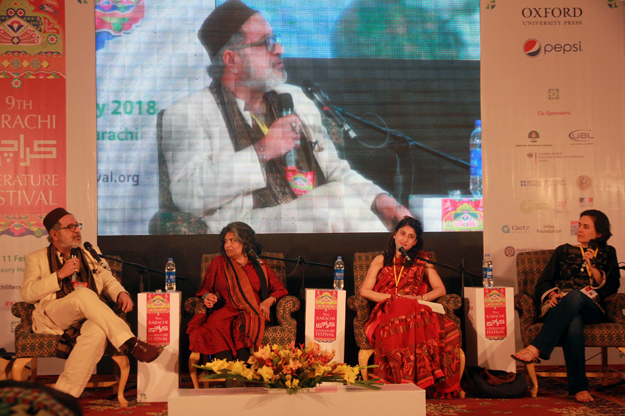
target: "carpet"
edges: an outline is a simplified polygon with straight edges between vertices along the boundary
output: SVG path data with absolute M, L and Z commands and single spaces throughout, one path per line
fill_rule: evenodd
M 566 379 L 548 378 L 539 378 L 539 392 L 537 398 L 526 397 L 515 399 L 483 399 L 474 397 L 446 399 L 428 399 L 426 403 L 427 411 L 427 416 L 498 415 L 515 414 L 513 415 L 550 416 L 564 415 L 569 416 L 625 416 L 625 384 L 602 391 L 597 391 L 596 388 L 600 388 L 600 380 L 596 379 L 591 381 L 591 394 L 595 397 L 595 402 L 584 404 L 578 403 L 568 395 Z M 79 401 L 85 416 L 109 415 L 156 416 L 167 416 L 167 403 L 139 403 L 136 399 L 137 394 L 135 382 L 132 378 L 128 384 L 131 388 L 127 390 L 125 396 L 129 403 L 128 408 L 120 409 L 116 397 L 112 396 L 112 389 L 86 389 Z M 183 376 L 181 386 L 184 388 L 191 387 L 189 376 Z

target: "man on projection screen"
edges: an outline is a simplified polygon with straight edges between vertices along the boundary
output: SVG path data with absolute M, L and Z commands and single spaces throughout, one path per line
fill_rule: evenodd
M 80 397 L 96 365 L 103 355 L 109 341 L 120 351 L 127 351 L 140 361 L 153 362 L 163 351 L 163 346 L 144 343 L 132 334 L 127 323 L 115 314 L 105 301 L 114 301 L 121 312 L 130 312 L 134 306 L 130 296 L 116 278 L 86 251 L 80 248 L 82 238 L 81 231 L 82 225 L 76 221 L 75 217 L 63 208 L 56 208 L 47 214 L 43 223 L 48 232 L 49 246 L 29 254 L 25 261 L 24 280 L 20 292 L 24 301 L 36 305 L 33 314 L 33 331 L 38 334 L 63 335 L 56 348 L 56 357 L 67 358 L 63 372 L 54 387 L 75 397 Z
M 336 149 L 323 126 L 320 112 L 298 87 L 285 84 L 287 76 L 282 61 L 283 47 L 277 40 L 270 25 L 262 15 L 239 0 L 228 0 L 211 13 L 200 28 L 198 37 L 212 59 L 208 72 L 212 79 L 210 86 L 181 100 L 164 112 L 162 127 L 162 148 L 169 173 L 173 201 L 180 210 L 202 218 L 208 226 L 210 233 L 216 233 L 230 221 L 244 221 L 259 233 L 334 232 L 372 232 L 390 230 L 397 221 L 410 213 L 385 191 L 350 168 L 346 161 L 339 159 Z

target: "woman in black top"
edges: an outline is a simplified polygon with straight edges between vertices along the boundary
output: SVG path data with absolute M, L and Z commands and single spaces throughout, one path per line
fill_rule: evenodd
M 584 325 L 604 322 L 605 315 L 603 305 L 605 298 L 617 292 L 620 285 L 620 275 L 615 247 L 606 245 L 611 235 L 609 220 L 605 214 L 597 210 L 588 210 L 581 213 L 577 235 L 578 245 L 563 244 L 556 249 L 536 284 L 536 301 L 541 307 L 540 317 L 544 319 L 543 328 L 529 345 L 512 356 L 516 360 L 526 363 L 539 362 L 539 358 L 548 359 L 557 343 L 562 345 L 566 364 L 569 393 L 574 396 L 578 402 L 588 402 L 594 400 L 589 392 L 589 386 L 585 371 Z

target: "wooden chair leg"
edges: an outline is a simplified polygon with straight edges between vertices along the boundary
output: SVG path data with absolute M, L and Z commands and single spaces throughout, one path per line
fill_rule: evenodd
M 128 356 L 124 355 L 117 356 L 112 357 L 114 361 L 117 365 L 119 369 L 119 378 L 117 386 L 117 395 L 120 408 L 125 408 L 128 406 L 128 402 L 124 396 L 124 392 L 129 375 L 129 371 L 130 369 Z
M 607 347 L 601 347 L 601 372 L 603 373 L 602 380 L 601 382 L 603 386 L 607 386 L 608 384 L 609 373 L 610 371 L 608 365 L 608 351 Z
M 530 363 L 525 365 L 526 369 L 526 373 L 528 376 L 530 380 L 531 387 L 530 394 L 533 398 L 537 397 L 538 388 L 537 375 L 536 377 L 535 365 L 534 363 Z
M 465 354 L 463 350 L 459 348 L 458 351 L 458 356 L 460 363 L 460 375 L 462 378 L 466 364 L 466 358 Z M 459 397 L 460 398 L 465 398 L 465 392 L 461 389 L 460 388 Z
M 25 367 L 28 363 L 32 361 L 31 366 L 31 375 L 33 367 L 36 368 L 36 358 L 28 357 L 24 357 L 22 358 L 18 358 L 14 361 L 12 371 L 12 379 L 16 381 L 26 381 L 28 378 L 25 373 Z
M 374 351 L 373 349 L 368 350 L 370 349 L 364 350 L 365 349 L 360 349 L 358 355 L 358 360 L 359 366 L 363 367 L 367 366 L 370 358 Z M 361 370 L 361 374 L 363 378 L 363 380 L 368 380 L 368 369 L 364 368 L 362 369 Z
M 189 370 L 192 381 L 194 388 L 195 389 L 199 389 L 199 384 L 197 374 L 197 367 L 194 366 L 200 361 L 200 353 L 198 352 L 192 352 L 190 355 L 188 365 L 189 363 Z

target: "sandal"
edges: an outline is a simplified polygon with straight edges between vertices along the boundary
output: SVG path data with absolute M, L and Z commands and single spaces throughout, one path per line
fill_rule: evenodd
M 541 361 L 538 354 L 534 354 L 530 349 L 526 347 L 519 351 L 515 354 L 512 354 L 511 357 L 515 360 L 525 364 L 529 364 L 533 363 L 537 364 L 541 362 Z M 531 360 L 523 360 L 515 355 L 520 353 L 525 353 L 529 354 L 532 358 Z

